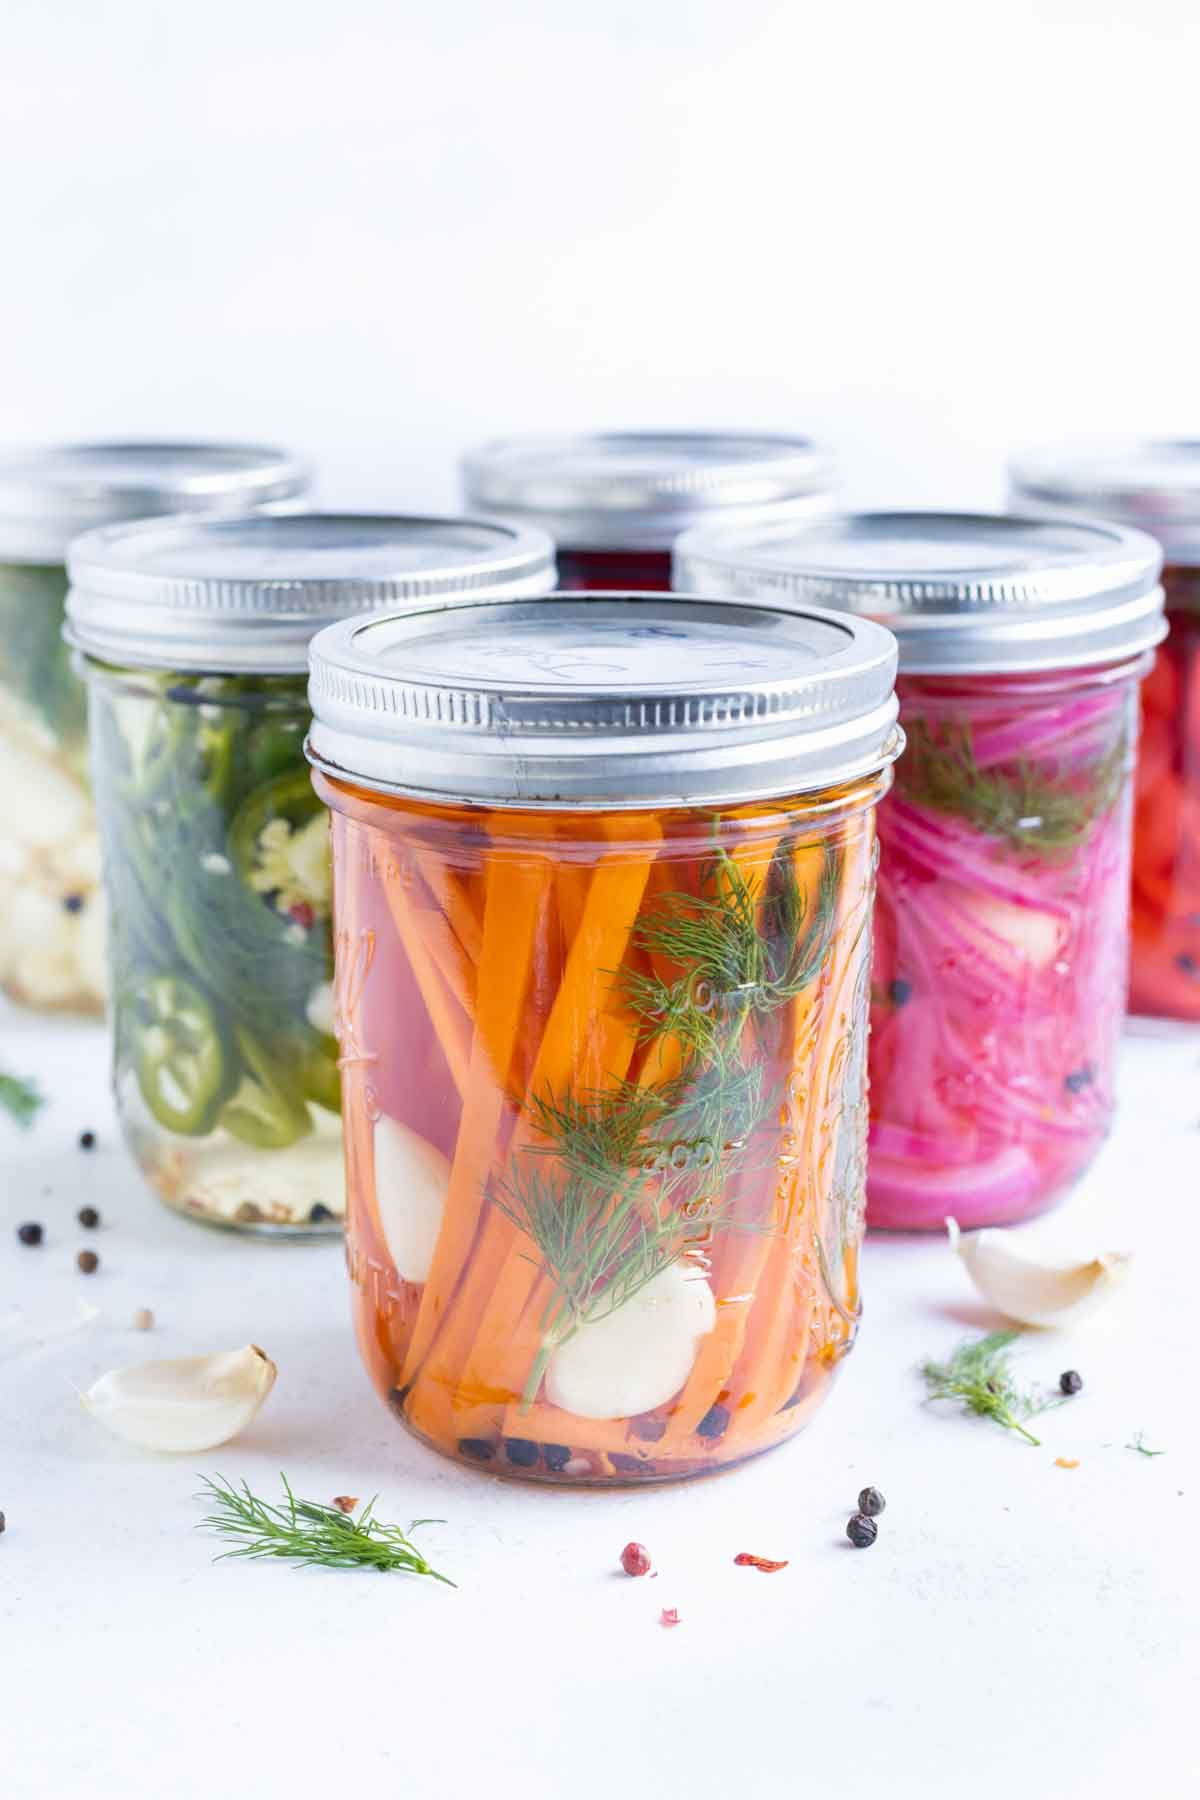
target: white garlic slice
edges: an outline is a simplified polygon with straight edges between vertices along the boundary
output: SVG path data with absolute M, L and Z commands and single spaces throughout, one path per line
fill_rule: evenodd
M 376 1121 L 373 1130 L 375 1192 L 380 1223 L 391 1259 L 400 1278 L 420 1285 L 427 1280 L 441 1224 L 451 1172 L 450 1162 L 436 1147 L 391 1117 L 382 1114 Z
M 214 1448 L 232 1439 L 254 1418 L 275 1383 L 277 1367 L 258 1346 L 249 1345 L 241 1349 L 218 1354 L 148 1362 L 104 1374 L 82 1398 L 85 1408 L 114 1434 L 141 1447 L 162 1451 L 197 1452 Z
M 549 1362 L 546 1379 L 547 1398 L 555 1405 L 586 1419 L 621 1419 L 648 1412 L 670 1400 L 687 1381 L 703 1338 L 715 1327 L 715 1299 L 707 1279 L 692 1265 L 678 1261 L 667 1266 L 619 1309 L 582 1327 L 555 1352 Z
M 1066 1248 L 1059 1250 L 1011 1229 L 991 1228 L 962 1234 L 954 1218 L 945 1219 L 951 1247 L 961 1259 L 977 1290 L 997 1311 L 1022 1324 L 1046 1327 L 1073 1322 L 1113 1295 L 1128 1273 L 1132 1252 L 1108 1251 L 1081 1256 Z

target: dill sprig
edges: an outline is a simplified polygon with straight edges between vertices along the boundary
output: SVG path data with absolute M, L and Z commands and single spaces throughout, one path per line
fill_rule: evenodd
M 374 1498 L 353 1517 L 332 1506 L 296 1499 L 285 1476 L 281 1475 L 286 1500 L 275 1506 L 256 1497 L 245 1480 L 237 1487 L 220 1476 L 204 1479 L 204 1491 L 197 1497 L 215 1508 L 197 1526 L 235 1545 L 217 1558 L 284 1559 L 300 1567 L 369 1568 L 384 1572 L 398 1570 L 429 1576 L 450 1586 L 457 1585 L 429 1565 L 410 1540 L 408 1533 L 439 1520 L 417 1519 L 407 1529 L 381 1523 L 374 1516 Z
M 1134 1451 L 1144 1457 L 1151 1458 L 1166 1455 L 1166 1450 L 1154 1450 L 1147 1447 L 1144 1441 L 1145 1433 L 1139 1429 L 1125 1446 L 1126 1448 Z
M 29 1126 L 44 1102 L 44 1097 L 32 1083 L 4 1071 L 0 1071 L 0 1107 L 7 1111 L 16 1123 L 24 1128 Z
M 1046 1409 L 1052 1402 L 1042 1402 L 1018 1389 L 1009 1366 L 1008 1348 L 1021 1334 L 1016 1330 L 997 1331 L 961 1345 L 946 1363 L 924 1362 L 921 1370 L 930 1400 L 959 1399 L 970 1412 L 989 1418 L 1006 1429 L 1016 1431 L 1031 1444 L 1040 1447 L 1040 1442 L 1021 1421 Z
M 999 838 L 1016 848 L 1048 855 L 1067 853 L 1085 840 L 1096 823 L 1112 808 L 1123 786 L 1128 748 L 1123 738 L 1093 764 L 1055 781 L 1024 758 L 1007 768 L 983 770 L 977 765 L 968 726 L 946 722 L 936 727 L 923 720 L 906 722 L 907 749 L 897 779 L 900 790 L 911 803 L 956 816 L 988 836 Z

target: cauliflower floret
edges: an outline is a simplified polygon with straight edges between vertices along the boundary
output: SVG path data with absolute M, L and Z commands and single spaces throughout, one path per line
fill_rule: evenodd
M 275 894 L 278 909 L 286 913 L 307 907 L 314 918 L 326 918 L 330 914 L 332 881 L 327 817 L 323 812 L 297 831 L 283 818 L 272 819 L 259 834 L 256 850 L 256 867 L 250 877 L 250 886 L 260 894 Z

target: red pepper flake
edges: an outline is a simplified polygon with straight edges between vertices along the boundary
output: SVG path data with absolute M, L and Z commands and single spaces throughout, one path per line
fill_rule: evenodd
M 359 1504 L 358 1498 L 344 1495 L 334 1497 L 333 1505 L 343 1513 L 348 1515 L 354 1512 Z
M 788 1566 L 788 1560 L 775 1561 L 747 1553 L 740 1553 L 733 1558 L 736 1565 L 752 1567 L 763 1572 L 776 1572 Z
M 1070 1459 L 1063 1457 L 1059 1457 L 1055 1459 L 1055 1466 L 1066 1469 L 1073 1469 L 1078 1468 L 1080 1464 L 1078 1459 Z
M 305 930 L 310 930 L 315 922 L 315 913 L 312 905 L 304 901 L 300 901 L 288 908 L 288 916 Z
M 680 1616 L 677 1608 L 663 1608 L 660 1614 L 660 1624 L 665 1627 L 674 1627 L 680 1623 Z

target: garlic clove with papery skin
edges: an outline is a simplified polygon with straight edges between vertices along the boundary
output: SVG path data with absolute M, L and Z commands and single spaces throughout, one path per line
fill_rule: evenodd
M 144 1448 L 181 1453 L 204 1451 L 228 1442 L 250 1423 L 271 1391 L 277 1375 L 276 1364 L 254 1344 L 238 1350 L 210 1355 L 149 1362 L 106 1373 L 81 1398 L 86 1409 L 119 1438 Z
M 991 1228 L 962 1234 L 954 1218 L 945 1219 L 950 1245 L 964 1264 L 977 1290 L 997 1311 L 1022 1324 L 1044 1327 L 1073 1323 L 1112 1296 L 1124 1282 L 1132 1259 L 1131 1251 L 1105 1251 L 1082 1256 L 1068 1248 L 1058 1250 L 1016 1230 Z
M 450 1161 L 433 1145 L 385 1113 L 374 1123 L 373 1138 L 375 1193 L 380 1224 L 391 1259 L 401 1279 L 420 1285 L 427 1280 L 440 1230 L 451 1173 Z

